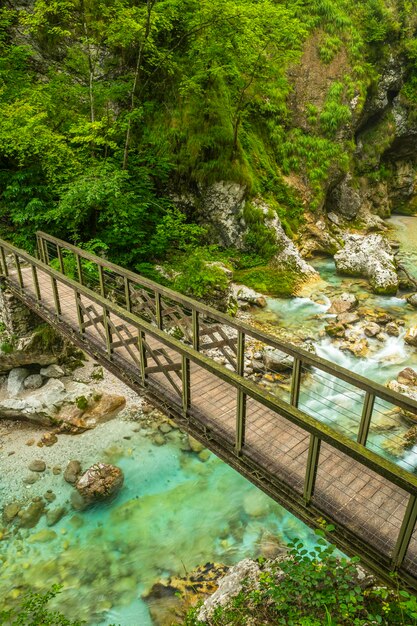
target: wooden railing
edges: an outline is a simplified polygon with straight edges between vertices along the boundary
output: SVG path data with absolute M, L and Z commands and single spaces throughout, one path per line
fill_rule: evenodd
M 336 525 L 334 539 L 344 550 L 356 552 L 383 577 L 395 568 L 412 586 L 417 586 L 417 569 L 404 563 L 417 521 L 417 476 L 366 447 L 375 401 L 379 400 L 417 415 L 416 402 L 294 346 L 285 344 L 268 335 L 198 302 L 44 233 L 37 233 L 40 260 L 0 239 L 0 257 L 1 273 L 10 289 L 29 306 L 135 389 L 144 390 L 182 425 L 210 447 L 230 464 L 313 527 L 321 516 Z M 354 532 L 318 505 L 315 496 L 317 470 L 321 457 L 322 443 L 339 451 L 387 483 L 408 494 L 407 504 L 392 549 L 382 554 L 365 533 Z M 308 434 L 310 439 L 302 488 L 299 492 L 260 461 L 253 461 L 246 443 L 248 401 L 253 401 L 278 415 Z M 299 408 L 303 368 L 328 374 L 360 391 L 363 402 L 356 441 Z M 236 401 L 235 425 L 231 439 L 212 429 L 201 410 L 196 409 L 192 391 L 193 367 L 204 370 L 225 383 Z M 282 351 L 293 358 L 291 385 L 288 401 L 278 397 L 252 380 L 245 367 L 246 346 L 251 342 Z M 166 386 L 155 379 L 155 374 L 165 377 Z M 223 356 L 224 364 L 217 362 L 219 354 Z M 210 353 L 216 349 L 216 358 Z

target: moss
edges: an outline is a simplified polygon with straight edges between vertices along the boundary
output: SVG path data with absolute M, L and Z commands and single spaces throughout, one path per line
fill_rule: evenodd
M 295 294 L 302 281 L 296 273 L 290 270 L 284 270 L 269 266 L 259 266 L 253 268 L 236 271 L 234 275 L 234 280 L 264 294 L 276 297 L 289 297 Z
M 84 396 L 80 396 L 76 398 L 75 403 L 78 409 L 82 410 L 83 411 L 87 409 L 88 405 L 88 401 L 86 397 Z
M 41 352 L 43 351 L 50 352 L 58 352 L 62 350 L 64 345 L 64 341 L 60 335 L 50 326 L 47 324 L 42 324 L 35 329 L 35 330 L 28 349 Z

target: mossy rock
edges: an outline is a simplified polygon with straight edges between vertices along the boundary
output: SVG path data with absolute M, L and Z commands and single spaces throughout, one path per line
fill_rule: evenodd
M 302 282 L 297 274 L 290 270 L 284 270 L 270 266 L 259 266 L 253 268 L 236 271 L 234 275 L 234 281 L 245 285 L 253 289 L 258 292 L 275 297 L 290 297 L 295 295 Z

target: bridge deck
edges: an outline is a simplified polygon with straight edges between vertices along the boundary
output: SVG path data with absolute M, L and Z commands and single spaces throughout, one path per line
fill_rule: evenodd
M 343 453 L 323 442 L 318 467 L 313 503 L 320 511 L 357 533 L 384 555 L 392 554 L 409 499 L 407 493 Z M 248 398 L 245 450 L 247 456 L 302 495 L 305 477 L 310 435 L 275 412 Z M 231 395 L 229 385 L 192 362 L 190 366 L 191 394 L 191 407 L 196 417 L 214 433 L 233 444 L 235 436 L 237 395 Z M 76 331 L 78 323 L 74 291 L 64 284 L 58 284 L 63 321 Z M 162 394 L 175 403 L 180 404 L 180 398 L 163 373 L 149 374 L 149 379 L 160 388 Z M 55 309 L 54 297 L 49 277 L 39 274 L 39 283 L 43 303 L 52 313 Z M 417 574 L 417 538 L 414 533 L 408 552 L 405 564 L 410 573 Z M 114 356 L 126 367 L 136 366 L 126 348 L 122 345 Z M 151 337 L 149 345 L 153 351 L 163 350 L 174 363 L 177 358 L 177 354 Z M 87 331 L 91 343 L 100 345 L 104 338 L 93 324 Z M 36 294 L 30 279 L 30 269 L 22 269 L 27 294 L 35 298 Z M 124 328 L 134 336 L 137 329 L 116 316 L 112 316 L 113 324 Z M 83 299 L 85 307 L 89 304 L 87 299 Z M 12 272 L 11 276 L 17 281 L 17 276 Z
M 42 262 L 0 240 L 0 270 L 12 291 L 30 307 L 137 391 L 145 393 L 189 431 L 225 460 L 310 525 L 317 526 L 323 518 L 336 526 L 332 539 L 343 549 L 360 554 L 364 562 L 386 578 L 395 567 L 407 582 L 417 588 L 417 478 L 367 449 L 366 444 L 375 400 L 417 413 L 417 403 L 290 346 L 278 345 L 275 340 L 229 318 L 74 247 L 40 233 L 55 245 L 62 271 L 64 251 L 75 255 L 80 281 L 75 281 L 48 266 L 50 259 L 42 242 Z M 315 375 L 328 374 L 348 383 L 363 400 L 357 443 L 297 408 L 302 366 L 317 368 Z M 245 339 L 250 336 L 275 348 L 284 349 L 293 359 L 290 403 L 282 401 L 247 379 L 244 369 Z M 83 284 L 81 257 L 96 265 L 100 296 L 90 289 Z M 220 350 L 228 366 L 218 366 L 208 348 Z M 110 279 L 110 289 L 104 282 Z

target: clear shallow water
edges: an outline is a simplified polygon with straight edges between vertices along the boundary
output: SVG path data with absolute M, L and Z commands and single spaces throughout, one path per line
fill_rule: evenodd
M 278 329 L 290 329 L 302 339 L 315 338 L 316 353 L 323 358 L 383 385 L 395 378 L 401 370 L 408 366 L 417 369 L 417 350 L 405 344 L 404 337 L 407 328 L 417 324 L 417 311 L 401 297 L 378 296 L 370 293 L 366 280 L 337 275 L 333 259 L 321 258 L 313 260 L 312 265 L 320 272 L 321 281 L 307 288 L 303 296 L 289 300 L 283 299 L 269 299 L 267 309 L 258 313 L 258 318 L 267 322 Z M 361 306 L 372 311 L 378 309 L 386 311 L 396 319 L 405 321 L 399 337 L 389 337 L 382 343 L 375 339 L 369 339 L 369 354 L 361 358 L 339 348 L 323 331 L 324 327 L 334 316 L 327 313 L 331 301 L 343 292 L 355 293 Z M 313 368 L 304 371 L 303 386 L 300 398 L 300 408 L 334 427 L 354 440 L 357 436 L 363 403 L 364 393 L 342 381 Z M 384 456 L 414 471 L 417 466 L 417 446 L 402 455 L 392 456 L 386 444 L 386 439 L 396 443 L 409 426 L 401 421 L 388 403 L 376 400 L 372 425 L 367 445 Z M 388 221 L 392 229 L 387 236 L 400 243 L 400 258 L 411 275 L 417 276 L 417 217 L 395 216 Z M 289 392 L 277 390 L 284 398 Z
M 44 590 L 55 582 L 65 586 L 57 604 L 68 616 L 84 619 L 91 625 L 115 623 L 124 626 L 151 626 L 152 622 L 146 603 L 140 598 L 160 579 L 172 575 L 182 576 L 197 566 L 209 562 L 232 564 L 246 557 L 256 557 L 298 536 L 311 545 L 315 538 L 308 528 L 213 455 L 203 463 L 196 454 L 182 451 L 180 433 L 174 430 L 165 446 L 156 446 L 141 433 L 118 449 L 116 457 L 111 460 L 121 467 L 125 474 L 125 485 L 115 501 L 76 513 L 70 513 L 52 528 L 47 528 L 44 519 L 33 529 L 20 531 L 8 541 L 0 541 L 0 598 L 17 597 L 28 586 Z M 62 500 L 69 496 L 72 488 L 68 485 Z
M 103 626 L 112 622 L 124 626 L 152 626 L 147 604 L 140 598 L 160 579 L 172 575 L 181 575 L 208 561 L 232 564 L 245 557 L 255 557 L 295 537 L 300 537 L 308 544 L 314 542 L 314 537 L 308 528 L 213 455 L 204 464 L 195 454 L 182 451 L 178 433 L 173 433 L 166 445 L 157 447 L 140 431 L 121 447 L 111 461 L 123 467 L 126 479 L 123 489 L 115 501 L 80 513 L 71 512 L 52 528 L 47 528 L 44 519 L 33 529 L 20 531 L 9 539 L 0 541 L 0 597 L 4 602 L 23 593 L 28 586 L 43 589 L 56 582 L 63 584 L 64 590 L 57 604 L 68 616 L 86 620 L 90 626 Z M 403 299 L 369 296 L 365 281 L 347 279 L 336 275 L 333 260 L 320 259 L 313 261 L 323 280 L 303 297 L 286 300 L 269 300 L 267 312 L 261 313 L 275 324 L 315 339 L 318 355 L 383 384 L 394 377 L 407 365 L 417 367 L 417 351 L 404 345 L 403 336 L 374 345 L 368 358 L 357 358 L 339 349 L 327 338 L 316 341 L 329 317 L 327 313 L 331 298 L 344 291 L 354 291 L 368 308 L 380 307 L 405 320 L 407 326 L 417 322 L 417 314 Z M 301 407 L 353 437 L 357 432 L 362 396 L 345 384 L 313 370 L 306 374 L 309 389 L 301 394 Z M 409 271 L 417 271 L 417 218 L 396 217 L 391 220 L 395 228 L 394 236 L 403 246 L 402 257 Z M 373 429 L 370 434 L 370 443 L 378 452 L 390 456 L 382 446 L 387 432 Z M 410 450 L 400 462 L 410 469 L 417 465 L 417 450 Z M 375 407 L 375 417 L 386 421 L 388 407 L 381 404 Z M 71 487 L 65 484 L 62 503 L 69 498 Z M 405 430 L 401 428 L 388 433 L 393 438 Z M 339 418 L 334 420 L 334 404 L 339 406 Z

